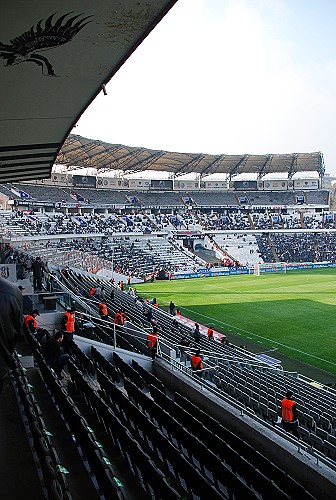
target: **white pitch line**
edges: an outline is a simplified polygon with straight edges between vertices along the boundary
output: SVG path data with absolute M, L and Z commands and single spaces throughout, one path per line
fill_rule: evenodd
M 195 311 L 194 311 L 183 306 L 184 309 L 193 313 L 204 317 L 211 320 L 212 322 L 216 322 L 222 324 L 251 335 L 262 339 L 265 340 L 294 351 L 319 360 L 332 365 L 336 367 L 336 363 L 326 360 L 325 359 L 300 350 L 286 345 L 286 344 L 281 343 L 263 336 L 254 333 L 234 326 L 219 320 Z

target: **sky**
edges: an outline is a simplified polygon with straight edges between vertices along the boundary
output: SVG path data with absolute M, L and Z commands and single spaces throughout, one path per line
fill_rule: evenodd
M 304 153 L 319 151 L 323 153 L 327 173 L 336 175 L 336 143 L 335 139 L 336 95 L 336 0 L 179 0 L 144 41 L 107 85 L 107 96 L 100 94 L 82 116 L 72 133 L 117 144 L 178 152 L 217 154 L 253 154 Z

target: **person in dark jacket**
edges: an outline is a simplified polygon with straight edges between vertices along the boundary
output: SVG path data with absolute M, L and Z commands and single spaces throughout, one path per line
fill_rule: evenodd
M 171 302 L 170 300 L 169 309 L 170 313 L 173 317 L 175 313 L 175 305 L 172 300 Z
M 54 338 L 50 339 L 46 342 L 45 348 L 44 355 L 47 361 L 50 365 L 55 371 L 59 379 L 63 378 L 61 374 L 63 368 L 68 362 L 70 357 L 68 354 L 64 354 L 61 345 L 63 341 L 64 336 L 62 331 L 60 331 L 55 334 Z
M 23 303 L 22 294 L 17 286 L 7 281 L 6 279 L 0 278 L 0 394 L 9 370 L 11 366 L 11 357 L 14 351 L 17 339 L 20 333 L 22 322 L 22 315 Z
M 33 286 L 35 291 L 41 291 L 42 289 L 43 268 L 41 257 L 36 257 L 36 258 L 32 265 L 33 277 Z
M 195 327 L 194 330 L 193 335 L 195 342 L 199 344 L 201 339 L 201 335 L 198 323 L 195 323 Z

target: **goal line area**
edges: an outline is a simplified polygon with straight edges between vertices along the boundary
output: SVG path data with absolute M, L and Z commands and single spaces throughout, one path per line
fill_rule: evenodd
M 270 273 L 286 273 L 289 266 L 289 264 L 284 262 L 278 262 L 276 263 L 259 263 L 249 266 L 249 274 L 252 274 L 256 276 L 260 276 L 261 274 Z

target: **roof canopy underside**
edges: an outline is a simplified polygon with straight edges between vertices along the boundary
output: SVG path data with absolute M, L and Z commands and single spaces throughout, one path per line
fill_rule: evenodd
M 0 182 L 45 178 L 50 177 L 52 166 L 63 143 L 83 112 L 143 40 L 174 4 L 176 0 L 70 0 L 45 1 L 41 0 L 2 0 L 0 7 L 0 78 L 1 82 L 0 107 L 1 111 L 0 130 Z
M 98 173 L 115 170 L 127 173 L 142 172 L 148 170 L 169 172 L 176 176 L 195 173 L 203 177 L 213 174 L 226 174 L 231 177 L 241 174 L 256 174 L 260 177 L 270 173 L 285 173 L 290 177 L 299 172 L 316 172 L 323 177 L 325 170 L 322 152 L 289 154 L 243 155 L 216 155 L 179 153 L 160 150 L 154 150 L 138 147 L 131 147 L 118 144 L 109 144 L 101 141 L 88 139 L 77 135 L 70 135 L 65 142 L 57 158 L 56 163 L 68 166 L 68 171 L 80 168 L 95 168 Z

